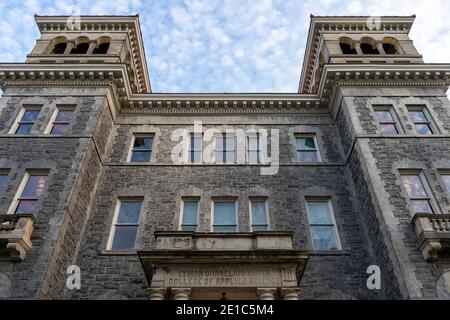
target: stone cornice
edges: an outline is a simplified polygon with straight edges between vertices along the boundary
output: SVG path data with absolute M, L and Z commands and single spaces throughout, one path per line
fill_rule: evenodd
M 143 92 L 151 93 L 151 86 L 148 74 L 148 70 L 139 19 L 139 15 L 134 16 L 79 16 L 81 30 L 76 30 L 73 32 L 109 32 L 126 32 L 129 34 L 131 50 L 131 55 L 137 68 L 139 88 Z M 35 19 L 41 33 L 49 33 L 72 32 L 68 27 L 68 22 L 69 16 L 40 16 L 36 15 Z
M 282 114 L 315 113 L 320 114 L 330 112 L 337 86 L 366 86 L 441 87 L 445 92 L 450 84 L 450 64 L 419 64 L 415 65 L 363 64 L 354 65 L 342 64 L 325 65 L 319 89 L 317 94 L 278 93 L 269 94 L 265 93 L 259 94 L 252 93 L 196 94 L 132 94 L 124 64 L 0 64 L 0 83 L 1 87 L 10 86 L 107 86 L 111 87 L 117 103 L 118 112 L 128 114 L 180 115 L 237 114 Z
M 299 92 L 305 92 L 307 85 L 311 79 L 312 71 L 317 56 L 317 52 L 321 35 L 324 31 L 329 32 L 369 32 L 398 33 L 400 32 L 409 33 L 410 30 L 415 19 L 415 16 L 406 16 L 402 17 L 390 16 L 386 16 L 380 17 L 380 23 L 379 30 L 370 30 L 367 24 L 367 22 L 370 17 L 366 16 L 351 16 L 347 17 L 343 16 L 313 16 L 312 14 L 307 42 L 305 49 L 302 71 L 299 83 Z

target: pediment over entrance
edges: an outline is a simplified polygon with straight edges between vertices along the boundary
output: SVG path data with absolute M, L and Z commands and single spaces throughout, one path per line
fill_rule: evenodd
M 144 269 L 149 285 L 149 290 L 150 299 L 164 299 L 168 298 L 181 299 L 274 299 L 278 298 L 289 299 L 298 299 L 298 288 L 309 254 L 305 251 L 293 250 L 292 232 L 220 233 L 161 232 L 156 232 L 156 248 L 152 250 L 144 250 L 137 252 Z

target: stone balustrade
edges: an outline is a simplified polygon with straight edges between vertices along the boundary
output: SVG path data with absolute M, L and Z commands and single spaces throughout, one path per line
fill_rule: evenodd
M 5 249 L 13 261 L 19 262 L 24 260 L 26 255 L 32 247 L 32 244 L 30 239 L 35 227 L 37 223 L 37 219 L 32 215 L 0 215 L 0 241 L 2 248 L 0 249 Z
M 439 259 L 439 253 L 450 251 L 450 214 L 434 214 L 432 215 L 424 213 L 418 213 L 413 217 L 412 222 L 415 226 L 415 230 L 420 242 L 420 248 L 426 261 L 435 261 Z

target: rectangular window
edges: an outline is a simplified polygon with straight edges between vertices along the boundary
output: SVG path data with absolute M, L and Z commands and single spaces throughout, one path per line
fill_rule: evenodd
M 135 248 L 136 239 L 139 225 L 142 202 L 141 200 L 129 199 L 125 200 L 119 200 L 117 211 L 115 215 L 113 228 L 111 234 L 109 248 L 111 250 L 131 250 Z
M 252 164 L 256 164 L 260 163 L 261 159 L 261 143 L 260 138 L 258 134 L 255 135 L 247 137 L 247 141 L 248 145 L 247 146 L 247 153 L 248 163 Z
M 8 176 L 8 172 L 4 170 L 0 170 L 0 190 L 1 192 L 4 188 L 5 187 Z
M 198 221 L 198 208 L 199 208 L 198 204 L 199 204 L 198 200 L 183 200 L 182 207 L 182 211 L 181 228 L 180 226 L 181 231 L 190 231 L 194 232 L 197 231 Z
M 315 136 L 302 136 L 298 135 L 300 136 L 296 136 L 296 144 L 297 160 L 301 162 L 311 163 L 320 162 L 320 157 L 316 141 Z
M 30 106 L 28 107 L 24 107 L 20 112 L 16 121 L 16 122 L 13 127 L 12 133 L 19 134 L 29 134 L 31 131 L 39 115 L 41 108 L 42 107 L 34 106 Z
M 153 141 L 153 137 L 151 136 L 135 136 L 134 138 L 132 147 L 131 152 L 130 162 L 134 162 L 141 163 L 150 162 L 152 153 Z
M 215 141 L 215 160 L 217 164 L 234 164 L 236 160 L 236 141 L 234 136 L 230 134 L 223 134 L 225 135 L 216 136 Z
M 39 173 L 27 173 L 20 187 L 19 186 L 18 196 L 15 201 L 16 205 L 13 214 L 33 214 L 37 211 L 40 198 L 44 190 L 47 180 L 47 174 Z
M 434 133 L 430 115 L 428 113 L 424 107 L 410 107 L 408 108 L 409 114 L 413 122 L 417 133 L 420 134 L 425 135 L 429 135 Z
M 236 205 L 234 201 L 214 201 L 213 224 L 213 232 L 237 232 L 236 215 Z
M 427 191 L 420 173 L 415 174 L 402 174 L 401 177 L 404 188 L 408 197 L 411 210 L 415 213 L 424 213 L 433 214 L 434 212 L 431 203 L 431 196 Z
M 269 229 L 267 206 L 267 201 L 265 200 L 252 200 L 251 203 L 251 228 L 253 232 L 258 231 L 268 231 Z
M 377 121 L 378 121 L 379 127 L 379 131 L 381 134 L 390 135 L 395 135 L 399 133 L 397 123 L 392 113 L 392 108 L 390 107 L 374 107 L 375 116 Z
M 450 173 L 445 173 L 447 174 L 442 174 L 441 176 L 443 180 L 446 187 L 448 193 L 450 193 Z
M 72 116 L 74 112 L 75 107 L 58 107 L 55 114 L 54 119 L 52 119 L 50 134 L 55 135 L 60 135 L 65 134 L 70 124 Z
M 335 220 L 330 199 L 326 200 L 315 200 L 307 201 L 307 209 L 309 221 L 313 247 L 314 250 L 340 250 L 340 243 Z
M 195 164 L 199 164 L 202 163 L 202 143 L 203 139 L 202 135 L 196 134 L 198 135 L 191 135 L 190 140 L 189 150 L 188 154 L 189 158 L 189 163 Z

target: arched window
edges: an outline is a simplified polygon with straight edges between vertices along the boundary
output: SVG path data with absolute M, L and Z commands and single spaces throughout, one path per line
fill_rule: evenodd
M 389 37 L 385 37 L 383 40 L 383 46 L 385 53 L 391 55 L 398 54 L 400 50 L 398 42 L 395 38 Z
M 89 48 L 89 39 L 86 37 L 79 37 L 81 38 L 77 38 L 75 42 L 75 47 L 71 50 L 70 54 L 86 54 Z
M 357 52 L 353 47 L 353 40 L 349 38 L 345 37 L 339 39 L 339 43 L 341 50 L 344 55 L 357 54 Z
M 67 47 L 67 43 L 59 43 L 55 45 L 53 49 L 52 54 L 64 54 L 65 51 Z
M 52 54 L 63 54 L 65 51 L 67 47 L 67 39 L 64 37 L 58 37 L 54 39 L 53 38 L 52 44 L 53 42 L 53 47 L 51 53 Z
M 102 37 L 98 39 L 97 44 L 98 44 L 96 48 L 94 49 L 93 54 L 107 54 L 108 51 L 110 46 L 110 38 L 108 37 Z
M 360 46 L 363 53 L 363 54 L 374 55 L 379 55 L 380 53 L 378 49 L 377 49 L 375 45 L 375 41 L 371 38 L 366 37 L 366 38 L 361 39 L 361 44 Z

